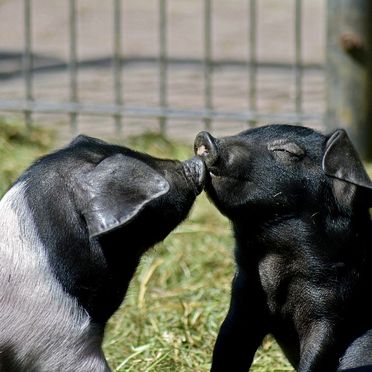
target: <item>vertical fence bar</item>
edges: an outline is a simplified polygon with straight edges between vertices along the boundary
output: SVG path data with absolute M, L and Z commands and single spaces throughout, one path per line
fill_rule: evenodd
M 301 114 L 303 109 L 303 98 L 302 94 L 303 76 L 302 53 L 302 0 L 295 0 L 295 111 L 297 114 Z
M 78 92 L 77 69 L 78 69 L 77 62 L 77 13 L 76 0 L 69 0 L 69 35 L 70 53 L 69 66 L 70 88 L 70 101 L 74 103 L 78 101 Z M 77 112 L 70 112 L 70 126 L 72 134 L 76 135 L 78 131 L 77 124 Z
M 212 5 L 211 0 L 204 0 L 204 93 L 205 107 L 206 111 L 211 111 L 213 107 L 212 98 Z M 211 130 L 211 118 L 204 118 L 205 130 Z
M 33 66 L 32 49 L 32 10 L 32 0 L 24 0 L 24 42 L 23 65 L 23 70 L 25 86 L 25 97 L 26 101 L 33 101 L 33 81 L 32 70 Z M 28 110 L 24 111 L 26 127 L 30 129 L 32 125 L 32 112 Z
M 249 25 L 248 29 L 249 35 L 249 58 L 248 62 L 249 74 L 248 72 L 249 80 L 249 109 L 253 112 L 257 112 L 257 21 L 257 13 L 256 0 L 249 0 Z M 255 119 L 248 122 L 251 126 L 255 124 Z
M 341 127 L 346 129 L 358 151 L 364 160 L 372 161 L 372 25 L 372 2 L 368 0 L 327 0 L 327 33 L 326 56 L 326 96 L 327 108 L 325 124 L 329 132 Z
M 166 109 L 168 105 L 167 92 L 168 65 L 167 60 L 167 0 L 159 0 L 159 104 L 162 109 Z M 163 115 L 159 118 L 159 122 L 161 134 L 166 135 L 166 127 L 167 123 L 165 115 Z
M 121 5 L 122 5 L 121 0 L 114 0 L 114 29 L 113 27 L 114 36 L 113 67 L 114 90 L 115 102 L 119 106 L 123 105 L 122 86 L 122 53 L 121 46 L 122 42 Z M 114 115 L 115 125 L 117 135 L 122 135 L 122 115 L 118 113 Z

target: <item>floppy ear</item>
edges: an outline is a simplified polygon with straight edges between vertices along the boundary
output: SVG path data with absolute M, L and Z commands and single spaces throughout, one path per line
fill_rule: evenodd
M 90 237 L 94 237 L 106 233 L 123 226 L 133 220 L 145 206 L 146 204 L 164 194 L 169 190 L 170 186 L 167 180 L 156 171 L 142 161 L 120 154 L 118 154 L 105 159 L 96 166 L 95 169 L 81 177 L 79 184 L 82 194 L 83 204 L 82 212 L 85 218 L 88 228 Z
M 369 205 L 371 205 L 372 199 L 372 183 L 360 159 L 345 130 L 339 129 L 334 132 L 327 141 L 325 152 L 323 157 L 322 166 L 325 174 L 335 179 L 335 181 L 342 181 L 342 183 L 336 182 L 334 183 L 334 187 L 337 199 L 349 201 L 355 193 L 356 187 L 362 188 L 367 192 Z

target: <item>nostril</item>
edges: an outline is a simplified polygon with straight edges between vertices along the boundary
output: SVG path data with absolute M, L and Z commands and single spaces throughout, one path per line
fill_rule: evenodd
M 203 157 L 207 164 L 207 165 L 211 165 L 217 160 L 218 156 L 218 150 L 216 142 L 216 139 L 207 132 L 203 131 L 198 134 L 195 139 L 194 146 L 194 151 L 196 155 Z
M 209 140 L 210 134 L 207 132 L 202 131 L 198 134 L 195 139 L 194 144 L 194 148 L 195 154 L 200 156 L 204 155 L 204 156 L 208 154 L 210 146 L 210 138 Z
M 196 155 L 203 156 L 204 156 L 208 155 L 208 151 L 206 147 L 204 146 L 206 145 L 200 145 L 199 147 L 195 148 L 195 151 Z

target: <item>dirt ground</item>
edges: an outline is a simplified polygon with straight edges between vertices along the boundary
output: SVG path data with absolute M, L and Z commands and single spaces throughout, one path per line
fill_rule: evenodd
M 294 0 L 259 0 L 257 4 L 257 55 L 260 62 L 269 63 L 264 67 L 258 69 L 258 111 L 264 113 L 285 113 L 294 111 L 295 77 L 293 68 L 295 35 L 294 30 Z M 159 69 L 156 61 L 159 51 L 158 25 L 159 21 L 158 0 L 122 0 L 123 57 L 134 62 L 124 65 L 122 70 L 124 104 L 128 106 L 155 107 L 159 104 Z M 80 61 L 92 61 L 78 70 L 79 101 L 107 103 L 113 102 L 114 79 L 110 63 L 104 63 L 111 57 L 113 48 L 113 1 L 78 0 L 78 56 Z M 32 36 L 35 68 L 59 63 L 61 68 L 33 74 L 34 98 L 39 100 L 65 102 L 69 101 L 69 77 L 64 63 L 68 61 L 69 49 L 68 27 L 69 23 L 68 1 L 52 0 L 33 0 Z M 320 67 L 324 61 L 325 41 L 325 1 L 321 0 L 303 1 L 303 16 L 302 35 L 304 63 L 316 68 L 305 69 L 303 85 L 304 112 L 321 114 L 324 110 L 324 74 Z M 0 99 L 22 99 L 24 95 L 24 83 L 21 72 L 23 43 L 23 0 L 0 0 Z M 213 59 L 217 61 L 245 61 L 249 55 L 249 9 L 247 0 L 212 0 L 213 43 L 212 48 Z M 203 0 L 173 0 L 168 2 L 168 33 L 167 42 L 169 57 L 173 60 L 180 59 L 199 60 L 203 58 Z M 221 65 L 213 70 L 213 107 L 222 111 L 245 111 L 248 107 L 248 69 L 243 63 Z M 170 63 L 168 74 L 168 102 L 171 107 L 201 109 L 204 105 L 204 88 L 202 64 L 190 64 Z M 79 116 L 79 132 L 102 137 L 114 137 L 114 120 L 110 117 Z M 170 136 L 190 140 L 203 126 L 203 122 L 181 121 L 169 121 L 167 131 Z M 71 138 L 68 115 L 39 115 L 34 115 L 34 120 L 58 129 L 64 142 Z M 158 128 L 158 120 L 134 118 L 123 120 L 124 136 Z M 215 134 L 233 133 L 246 127 L 246 123 L 215 122 L 212 127 Z M 306 124 L 321 128 L 321 122 L 311 122 Z M 284 68 L 275 68 L 275 63 L 288 65 Z

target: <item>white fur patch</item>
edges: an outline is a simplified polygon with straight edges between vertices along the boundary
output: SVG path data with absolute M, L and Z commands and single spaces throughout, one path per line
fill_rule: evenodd
M 49 371 L 109 371 L 101 349 L 102 338 L 100 332 L 91 327 L 89 315 L 78 305 L 77 301 L 66 293 L 53 275 L 48 263 L 46 254 L 39 238 L 29 209 L 25 200 L 24 191 L 27 186 L 24 182 L 12 187 L 0 202 L 0 370 L 2 370 L 2 360 L 10 359 L 26 370 Z

